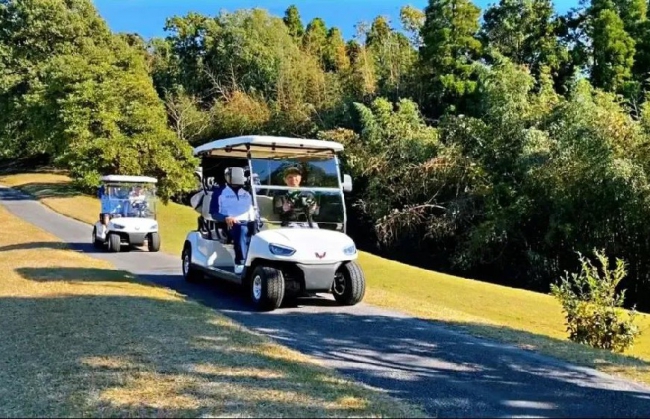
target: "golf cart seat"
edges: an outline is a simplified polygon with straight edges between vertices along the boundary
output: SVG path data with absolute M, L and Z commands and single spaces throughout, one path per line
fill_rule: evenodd
M 214 220 L 209 211 L 212 195 L 212 191 L 204 192 L 204 195 L 201 208 L 201 214 L 199 217 L 199 230 L 205 233 L 210 240 L 218 240 L 225 244 L 232 242 L 226 230 L 227 230 L 225 222 L 218 222 Z

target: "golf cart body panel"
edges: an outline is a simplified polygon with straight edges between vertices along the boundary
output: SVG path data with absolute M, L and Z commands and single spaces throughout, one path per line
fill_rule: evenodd
M 351 269 L 361 272 L 355 263 L 359 256 L 354 241 L 345 233 L 347 217 L 343 192 L 351 189 L 351 178 L 346 175 L 341 175 L 337 153 L 344 151 L 340 143 L 320 140 L 265 136 L 241 136 L 208 143 L 194 149 L 194 155 L 201 157 L 201 181 L 203 189 L 189 199 L 190 205 L 200 214 L 197 229 L 187 234 L 182 256 L 184 276 L 189 280 L 198 271 L 206 275 L 257 289 L 253 294 L 258 296 L 260 276 L 269 275 L 274 278 L 281 277 L 282 288 L 298 294 L 333 291 L 337 278 Z M 243 266 L 236 270 L 233 245 L 224 222 L 216 222 L 209 213 L 213 191 L 225 185 L 224 171 L 232 167 L 242 167 L 247 174 L 245 187 L 251 194 L 258 220 L 249 223 L 253 228 Z M 286 169 L 299 170 L 303 182 L 292 186 L 285 182 Z M 351 304 L 356 304 L 363 296 L 366 281 L 361 277 L 354 280 L 362 282 L 361 292 Z M 283 205 L 289 205 L 291 217 L 287 216 Z M 282 300 L 283 292 L 277 297 Z
M 150 250 L 157 251 L 159 247 L 159 238 L 158 223 L 156 219 L 156 207 L 157 203 L 155 186 L 158 179 L 144 176 L 108 175 L 101 178 L 101 185 L 98 192 L 101 205 L 99 219 L 95 224 L 93 230 L 93 240 L 96 246 L 101 246 L 108 244 L 110 250 L 117 251 L 114 247 L 120 244 L 139 246 L 149 242 Z M 111 235 L 116 236 L 111 242 Z

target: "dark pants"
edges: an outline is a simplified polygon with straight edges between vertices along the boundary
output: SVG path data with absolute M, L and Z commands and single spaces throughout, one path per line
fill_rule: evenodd
M 250 239 L 249 228 L 249 223 L 241 222 L 237 224 L 233 224 L 232 228 L 229 231 L 230 237 L 232 238 L 234 247 L 235 255 L 235 264 L 239 265 L 243 265 L 248 251 L 248 247 Z

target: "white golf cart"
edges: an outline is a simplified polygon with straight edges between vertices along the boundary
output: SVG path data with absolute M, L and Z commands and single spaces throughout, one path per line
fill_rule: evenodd
M 201 158 L 203 190 L 191 198 L 191 205 L 199 213 L 197 230 L 188 232 L 182 252 L 182 268 L 184 277 L 190 282 L 207 276 L 232 282 L 246 288 L 254 305 L 261 310 L 272 310 L 278 308 L 285 297 L 292 298 L 318 293 L 331 293 L 340 305 L 355 305 L 363 299 L 365 292 L 365 279 L 362 270 L 356 261 L 358 255 L 355 243 L 346 233 L 346 212 L 343 193 L 352 190 L 351 178 L 346 175 L 341 178 L 337 153 L 344 149 L 340 143 L 319 140 L 264 136 L 242 136 L 211 142 L 194 149 L 194 155 Z M 225 186 L 225 173 L 243 172 L 244 188 L 250 192 L 258 219 L 249 223 L 250 241 L 243 266 L 236 266 L 233 244 L 225 222 L 217 222 L 210 213 L 212 191 Z M 300 186 L 287 186 L 285 180 L 288 170 L 299 172 Z
M 143 246 L 146 241 L 149 251 L 156 252 L 160 250 L 160 239 L 156 217 L 156 193 L 155 186 L 157 179 L 151 177 L 139 176 L 110 175 L 101 177 L 101 185 L 98 192 L 101 204 L 101 210 L 98 221 L 94 225 L 92 235 L 92 242 L 97 249 L 107 247 L 110 252 L 119 252 L 123 243 L 129 246 Z

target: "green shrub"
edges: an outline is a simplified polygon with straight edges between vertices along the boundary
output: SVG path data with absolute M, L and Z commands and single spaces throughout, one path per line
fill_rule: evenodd
M 595 250 L 595 255 L 602 266 L 600 270 L 580 254 L 581 270 L 570 277 L 563 277 L 559 285 L 551 284 L 551 294 L 559 300 L 563 308 L 567 322 L 567 330 L 571 341 L 616 352 L 622 352 L 631 347 L 640 333 L 638 326 L 634 324 L 637 313 L 634 307 L 628 314 L 621 308 L 624 300 L 625 290 L 617 294 L 616 288 L 620 282 L 627 274 L 625 262 L 617 257 L 615 270 L 608 267 L 608 260 L 604 252 Z

